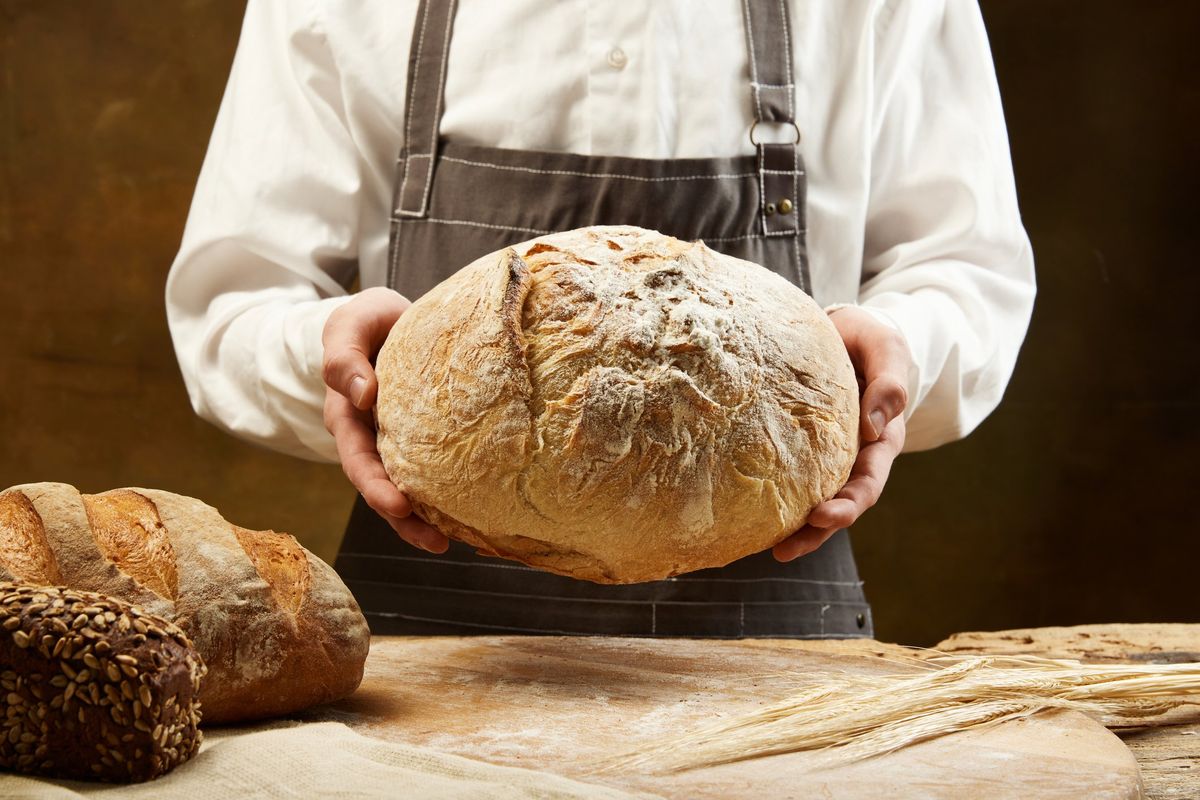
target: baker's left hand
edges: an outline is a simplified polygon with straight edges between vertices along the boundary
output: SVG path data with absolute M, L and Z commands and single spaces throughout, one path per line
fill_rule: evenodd
M 901 335 L 866 312 L 853 307 L 844 307 L 831 313 L 830 318 L 842 337 L 862 387 L 860 419 L 862 445 L 846 484 L 833 498 L 818 505 L 812 510 L 804 527 L 774 547 L 773 554 L 778 561 L 785 562 L 815 551 L 836 531 L 848 527 L 879 499 L 894 460 L 901 450 L 905 439 L 905 421 L 903 413 L 907 403 L 907 379 L 912 363 L 907 343 Z

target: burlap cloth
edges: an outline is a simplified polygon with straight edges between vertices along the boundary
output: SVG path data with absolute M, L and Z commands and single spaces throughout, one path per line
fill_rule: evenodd
M 14 775 L 0 775 L 0 798 L 7 800 L 55 800 L 92 797 L 209 800 L 232 798 L 476 798 L 483 800 L 511 800 L 533 798 L 540 800 L 644 800 L 648 795 L 632 795 L 611 788 L 579 782 L 547 773 L 500 766 L 421 748 L 361 736 L 339 722 L 273 724 L 263 727 L 207 730 L 199 755 L 161 779 L 142 784 L 122 785 L 50 780 Z

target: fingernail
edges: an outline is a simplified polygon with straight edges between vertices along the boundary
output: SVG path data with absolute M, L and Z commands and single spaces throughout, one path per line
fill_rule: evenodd
M 876 410 L 869 413 L 869 421 L 874 432 L 874 435 L 877 439 L 883 432 L 886 425 L 886 418 L 882 411 Z
M 355 376 L 351 381 L 349 387 L 350 396 L 352 401 L 355 406 L 360 406 L 366 390 L 366 379 L 360 376 Z

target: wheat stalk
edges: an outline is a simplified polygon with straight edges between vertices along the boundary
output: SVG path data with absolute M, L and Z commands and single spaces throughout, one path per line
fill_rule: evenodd
M 753 712 L 691 731 L 677 738 L 602 763 L 597 770 L 637 768 L 665 772 L 699 768 L 775 754 L 823 750 L 818 767 L 856 761 L 891 752 L 917 742 L 1054 709 L 1078 710 L 1110 726 L 1163 713 L 1184 704 L 1200 702 L 1200 663 L 1156 665 L 1086 665 L 1077 661 L 1020 656 L 938 656 L 925 660 L 931 666 L 919 674 L 877 675 L 826 673 L 801 676 L 807 688 Z

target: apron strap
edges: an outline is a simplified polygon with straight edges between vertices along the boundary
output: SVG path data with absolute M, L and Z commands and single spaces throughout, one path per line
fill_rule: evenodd
M 742 0 L 750 68 L 750 83 L 754 120 L 750 135 L 758 154 L 762 235 L 799 238 L 804 232 L 804 171 L 799 149 L 799 130 L 793 143 L 762 143 L 755 139 L 755 131 L 762 123 L 784 123 L 795 127 L 794 77 L 790 19 L 786 0 Z M 398 161 L 399 176 L 393 200 L 393 216 L 420 218 L 427 216 L 436 156 L 451 32 L 457 6 L 456 0 L 420 0 L 410 50 L 406 95 L 404 142 Z M 802 263 L 798 279 L 803 289 L 811 292 L 806 265 Z
M 749 58 L 755 122 L 773 122 L 794 123 L 794 81 L 789 16 L 785 0 L 742 0 Z
M 805 194 L 804 167 L 799 148 L 800 132 L 795 122 L 794 77 L 791 26 L 786 0 L 742 0 L 749 57 L 754 120 L 749 137 L 757 150 L 760 194 L 760 222 L 763 235 L 770 237 L 792 237 L 797 247 L 798 282 L 807 293 L 812 291 L 805 256 L 799 250 L 799 242 L 805 231 Z M 760 141 L 759 129 L 770 123 L 781 123 L 794 130 L 794 141 L 784 143 Z
M 451 32 L 457 4 L 455 0 L 421 0 L 417 12 L 412 43 L 410 49 L 406 96 L 404 142 L 399 158 L 398 169 L 400 173 L 393 201 L 393 213 L 400 216 L 423 217 L 427 214 L 443 101 L 444 88 Z

